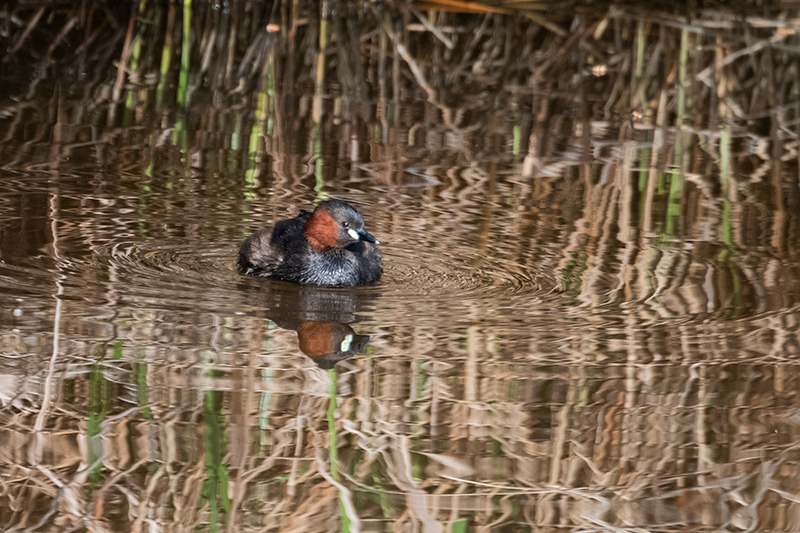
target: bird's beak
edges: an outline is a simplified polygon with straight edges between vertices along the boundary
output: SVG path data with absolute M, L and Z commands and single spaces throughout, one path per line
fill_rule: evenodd
M 378 240 L 364 229 L 363 228 L 358 231 L 358 234 L 361 240 L 372 243 L 376 244 L 380 244 Z

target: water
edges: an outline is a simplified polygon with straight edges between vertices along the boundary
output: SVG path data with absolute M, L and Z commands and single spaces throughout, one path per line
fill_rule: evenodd
M 685 82 L 696 121 L 679 128 L 674 114 L 660 122 L 659 93 L 648 85 L 651 119 L 631 121 L 596 104 L 635 93 L 566 61 L 539 85 L 493 84 L 484 72 L 510 64 L 475 58 L 509 36 L 511 49 L 528 22 L 502 17 L 467 20 L 493 34 L 478 46 L 459 87 L 440 43 L 425 72 L 439 99 L 433 103 L 404 62 L 397 93 L 384 37 L 367 26 L 335 29 L 339 38 L 327 68 L 363 68 L 370 98 L 351 98 L 332 73 L 320 96 L 307 69 L 299 69 L 293 86 L 288 57 L 307 46 L 305 23 L 298 23 L 296 40 L 282 33 L 260 59 L 266 65 L 245 93 L 194 91 L 187 121 L 171 106 L 154 113 L 155 82 L 126 89 L 117 105 L 94 95 L 93 82 L 111 92 L 116 79 L 96 49 L 89 49 L 90 81 L 56 85 L 48 75 L 28 93 L 10 82 L 4 89 L 0 154 L 0 346 L 0 521 L 9 530 L 451 531 L 798 530 L 798 350 L 800 251 L 795 109 L 775 102 L 768 126 L 718 117 L 701 82 Z M 234 255 L 249 232 L 306 210 L 325 197 L 344 198 L 363 213 L 367 229 L 380 240 L 387 269 L 380 285 L 355 288 L 315 288 L 239 276 Z M 676 61 L 682 28 L 661 26 L 645 46 L 671 45 L 676 56 L 660 57 L 666 69 Z M 603 45 L 633 48 L 635 20 L 622 19 Z M 758 87 L 729 101 L 758 101 Z M 630 76 L 630 66 L 609 61 L 613 73 Z M 425 47 L 405 43 L 421 62 Z M 700 70 L 707 59 L 699 52 L 690 56 Z M 326 110 L 319 125 L 314 120 L 315 105 Z M 55 70 L 75 68 L 69 55 Z M 530 49 L 522 59 L 541 61 Z

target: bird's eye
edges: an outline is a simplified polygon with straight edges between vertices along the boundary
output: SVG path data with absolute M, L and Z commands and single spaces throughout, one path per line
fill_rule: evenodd
M 349 224 L 347 221 L 343 221 L 345 222 L 342 222 L 342 226 L 345 228 L 349 228 L 350 225 Z

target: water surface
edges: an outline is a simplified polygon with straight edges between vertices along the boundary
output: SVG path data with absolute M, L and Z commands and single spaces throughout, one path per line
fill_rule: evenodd
M 690 27 L 615 14 L 610 30 L 564 24 L 565 36 L 520 17 L 431 15 L 455 42 L 456 54 L 428 30 L 403 37 L 398 21 L 376 25 L 373 12 L 327 14 L 333 39 L 321 81 L 311 67 L 320 13 L 299 21 L 269 10 L 249 15 L 282 28 L 267 35 L 253 24 L 253 40 L 237 44 L 244 70 L 220 80 L 224 65 L 190 61 L 192 86 L 182 111 L 177 71 L 159 86 L 161 30 L 142 28 L 143 57 L 113 100 L 122 37 L 71 54 L 61 49 L 38 83 L 3 86 L 0 179 L 0 456 L 4 473 L 0 518 L 9 530 L 451 531 L 798 530 L 798 350 L 800 248 L 796 102 L 768 101 L 732 58 L 709 87 L 705 46 L 718 45 L 720 57 L 744 46 L 736 28 L 711 16 Z M 352 288 L 314 288 L 239 276 L 234 256 L 245 236 L 329 197 L 343 198 L 363 212 L 367 229 L 381 241 L 387 271 L 378 286 Z M 216 14 L 197 7 L 195 21 L 235 23 L 237 9 Z M 46 52 L 29 43 L 16 53 L 47 61 Z M 774 69 L 793 68 L 776 45 Z M 680 66 L 680 47 L 690 49 L 688 74 Z M 759 40 L 781 36 L 750 24 Z M 737 78 L 742 84 L 718 100 L 722 87 Z M 3 75 L 20 80 L 20 69 L 11 65 Z

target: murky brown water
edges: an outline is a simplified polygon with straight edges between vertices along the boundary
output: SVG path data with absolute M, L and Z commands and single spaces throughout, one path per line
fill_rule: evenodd
M 0 521 L 5 530 L 178 531 L 778 531 L 800 531 L 800 364 L 800 193 L 798 188 L 796 83 L 759 108 L 763 94 L 726 54 L 743 46 L 735 35 L 693 32 L 688 80 L 676 89 L 683 26 L 615 17 L 614 32 L 583 25 L 561 40 L 527 20 L 490 15 L 435 20 L 455 40 L 459 22 L 477 41 L 457 41 L 454 55 L 430 32 L 399 37 L 401 25 L 383 28 L 333 14 L 327 68 L 337 70 L 317 92 L 309 50 L 315 19 L 271 35 L 258 58 L 240 54 L 253 70 L 243 90 L 210 83 L 192 92 L 185 124 L 171 99 L 156 113 L 157 67 L 125 86 L 118 103 L 110 104 L 122 40 L 60 56 L 38 82 L 27 85 L 19 63 L 6 63 L 0 114 L 0 400 Z M 374 287 L 323 289 L 242 277 L 235 272 L 234 255 L 246 235 L 330 196 L 356 205 L 385 253 L 386 274 Z M 717 79 L 714 91 L 703 82 L 710 59 L 703 46 L 714 47 L 737 87 Z M 794 67 L 792 52 L 770 47 L 775 74 Z M 637 27 L 650 67 L 635 73 Z M 224 71 L 212 67 L 192 65 L 195 82 Z M 31 42 L 16 53 L 43 57 Z M 406 45 L 392 60 L 393 37 Z M 639 109 L 643 118 L 629 122 L 627 109 Z M 603 55 L 607 71 L 594 71 Z

